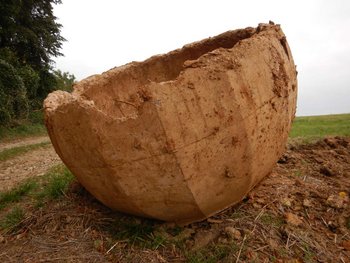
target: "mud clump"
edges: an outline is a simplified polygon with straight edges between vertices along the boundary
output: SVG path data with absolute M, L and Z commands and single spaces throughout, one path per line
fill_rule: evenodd
M 116 210 L 136 215 L 183 223 L 201 220 L 238 202 L 265 176 L 270 172 L 283 152 L 295 112 L 297 89 L 296 70 L 286 38 L 278 25 L 260 24 L 258 28 L 249 28 L 232 31 L 188 45 L 164 55 L 155 56 L 143 62 L 134 62 L 85 79 L 76 85 L 72 94 L 61 91 L 52 92 L 44 102 L 46 123 L 49 134 L 57 153 L 83 186 L 104 204 Z

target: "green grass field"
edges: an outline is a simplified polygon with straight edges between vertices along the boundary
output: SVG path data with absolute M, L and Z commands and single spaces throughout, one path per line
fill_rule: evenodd
M 290 138 L 301 138 L 305 142 L 310 142 L 322 138 L 326 136 L 350 136 L 350 114 L 339 114 L 337 115 L 309 116 L 307 117 L 296 117 L 293 123 L 292 129 L 290 133 Z

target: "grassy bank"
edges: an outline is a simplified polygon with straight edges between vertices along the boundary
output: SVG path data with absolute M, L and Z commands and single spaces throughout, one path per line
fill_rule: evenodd
M 40 110 L 39 112 L 34 112 L 30 113 L 28 119 L 26 120 L 21 121 L 12 125 L 13 126 L 1 126 L 0 124 L 0 141 L 4 141 L 24 138 L 26 137 L 46 135 L 47 134 L 46 129 L 44 123 L 44 119 L 43 114 Z

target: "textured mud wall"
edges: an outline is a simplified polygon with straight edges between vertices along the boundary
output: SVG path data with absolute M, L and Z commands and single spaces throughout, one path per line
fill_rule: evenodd
M 72 94 L 60 91 L 52 92 L 44 102 L 47 128 L 51 139 L 58 154 L 84 187 L 103 203 L 111 208 L 129 213 L 168 221 L 187 222 L 203 219 L 241 200 L 249 190 L 270 172 L 284 149 L 296 107 L 297 85 L 295 65 L 285 37 L 279 26 L 262 24 L 257 28 L 249 28 L 227 32 L 215 37 L 191 44 L 167 54 L 153 57 L 143 62 L 134 62 L 88 78 L 78 83 Z

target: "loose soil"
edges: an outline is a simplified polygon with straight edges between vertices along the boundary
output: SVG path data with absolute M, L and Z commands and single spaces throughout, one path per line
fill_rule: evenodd
M 263 180 L 240 204 L 206 220 L 183 227 L 178 227 L 171 225 L 116 213 L 103 206 L 84 190 L 78 183 L 74 183 L 62 199 L 49 203 L 40 209 L 28 206 L 25 218 L 14 231 L 0 234 L 0 262 L 184 262 L 342 262 L 350 262 L 350 210 L 349 206 L 350 184 L 350 138 L 333 137 L 321 140 L 314 144 L 300 145 L 289 145 L 287 151 L 281 158 L 272 173 Z M 162 242 L 155 243 L 156 237 L 163 237 Z M 147 227 L 153 227 L 151 233 L 146 231 Z

